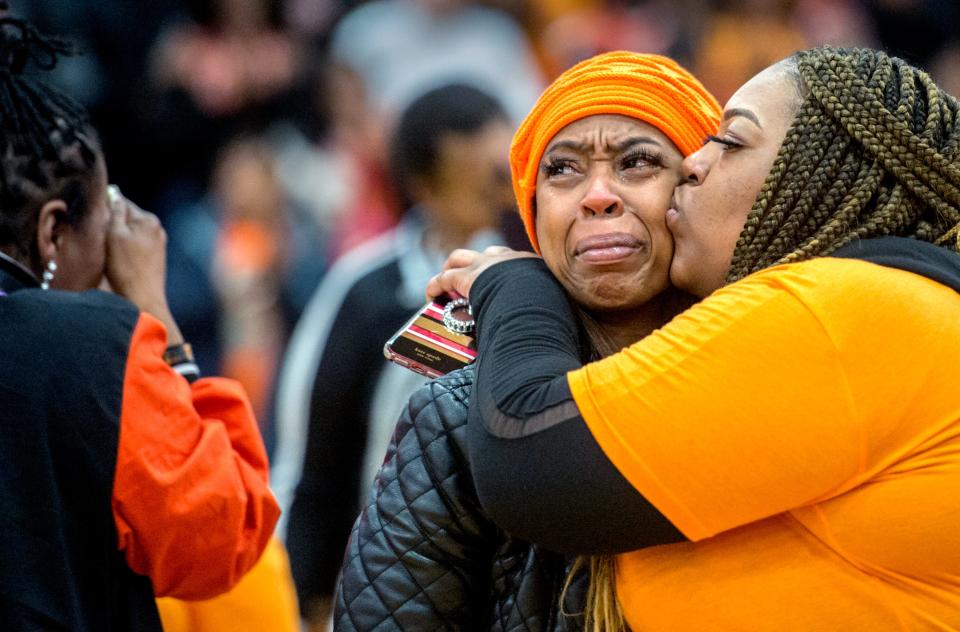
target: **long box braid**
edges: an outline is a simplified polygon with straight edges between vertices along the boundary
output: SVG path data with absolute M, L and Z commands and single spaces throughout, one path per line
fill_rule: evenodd
M 731 282 L 771 265 L 828 255 L 853 240 L 885 235 L 909 236 L 960 250 L 960 166 L 958 162 L 960 102 L 936 86 L 928 74 L 902 60 L 875 50 L 825 47 L 799 52 L 785 62 L 804 99 L 750 213 L 735 250 L 727 280 Z

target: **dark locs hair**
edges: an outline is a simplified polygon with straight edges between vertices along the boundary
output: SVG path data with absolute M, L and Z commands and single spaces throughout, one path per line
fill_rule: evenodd
M 840 49 L 824 47 L 797 53 L 784 64 L 797 80 L 802 102 L 772 168 L 752 208 L 733 255 L 727 281 L 733 281 L 771 265 L 828 255 L 853 240 L 888 235 L 911 237 L 960 250 L 960 164 L 958 160 L 960 105 L 956 99 L 937 87 L 927 73 L 882 52 L 868 49 Z
M 29 63 L 41 71 L 49 71 L 55 66 L 60 55 L 73 53 L 71 48 L 61 40 L 43 36 L 25 21 L 4 15 L 6 4 L 0 0 L 0 130 L 0 246 L 12 246 L 18 256 L 27 260 L 37 270 L 39 261 L 34 238 L 39 210 L 50 199 L 63 199 L 69 209 L 64 220 L 77 225 L 86 215 L 95 168 L 101 155 L 98 141 L 83 106 L 54 88 L 25 74 Z

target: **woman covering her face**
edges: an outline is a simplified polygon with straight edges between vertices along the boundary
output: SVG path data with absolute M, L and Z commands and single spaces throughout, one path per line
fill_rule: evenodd
M 41 35 L 23 21 L 0 15 L 0 540 L 0 627 L 6 630 L 161 630 L 155 596 L 203 599 L 228 591 L 257 562 L 280 513 L 267 484 L 267 456 L 244 389 L 231 380 L 202 377 L 167 305 L 165 293 L 165 234 L 158 220 L 109 187 L 103 151 L 81 105 L 23 71 L 30 61 L 49 71 L 66 46 Z M 96 291 L 106 280 L 113 293 Z
M 584 367 L 575 352 L 577 332 L 566 301 L 542 263 L 532 258 L 493 264 L 504 258 L 457 252 L 429 291 L 468 291 L 478 319 L 480 352 L 469 423 L 471 461 L 481 501 L 497 523 L 512 535 L 568 552 L 616 551 L 616 597 L 633 630 L 839 630 L 960 629 L 960 517 L 954 491 L 960 484 L 960 411 L 955 380 L 960 366 L 960 128 L 960 105 L 922 71 L 878 51 L 822 48 L 799 53 L 759 74 L 730 98 L 717 134 L 683 162 L 686 178 L 665 218 L 676 243 L 670 279 L 703 300 L 627 350 Z M 604 495 L 610 465 L 629 481 L 631 490 L 614 500 Z M 685 540 L 663 546 L 663 532 L 672 526 Z
M 704 135 L 715 131 L 720 119 L 720 106 L 689 73 L 669 59 L 653 55 L 611 53 L 592 58 L 565 72 L 545 91 L 515 137 L 511 159 L 514 185 L 529 237 L 577 309 L 587 334 L 577 340 L 576 353 L 585 360 L 604 356 L 647 335 L 690 302 L 689 296 L 673 289 L 668 278 L 674 246 L 664 216 L 680 177 L 682 160 L 701 147 Z M 434 381 L 415 394 L 402 417 L 366 510 L 359 517 L 350 541 L 337 596 L 336 629 L 374 629 L 381 624 L 403 629 L 491 629 L 562 630 L 579 628 L 577 615 L 584 611 L 584 581 L 576 581 L 561 612 L 560 598 L 571 562 L 559 554 L 506 537 L 480 509 L 465 457 L 466 403 L 473 385 L 473 367 Z M 607 499 L 632 492 L 628 482 L 610 465 Z M 663 530 L 667 542 L 682 537 L 671 528 Z

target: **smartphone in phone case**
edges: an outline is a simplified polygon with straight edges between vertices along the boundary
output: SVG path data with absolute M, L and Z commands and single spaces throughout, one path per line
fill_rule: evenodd
M 427 304 L 396 333 L 384 345 L 384 354 L 387 359 L 431 378 L 440 376 L 467 365 L 476 359 L 476 345 L 473 335 L 453 331 L 444 324 L 444 308 L 450 299 L 438 297 L 435 301 Z

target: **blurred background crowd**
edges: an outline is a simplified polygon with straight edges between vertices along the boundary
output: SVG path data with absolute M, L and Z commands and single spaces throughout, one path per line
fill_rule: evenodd
M 693 70 L 721 103 L 753 73 L 797 49 L 824 43 L 878 46 L 927 68 L 946 89 L 960 95 L 960 4 L 946 0 L 398 0 L 15 0 L 11 9 L 50 33 L 67 35 L 84 53 L 61 62 L 55 76 L 59 86 L 88 106 L 101 133 L 113 181 L 132 199 L 161 216 L 170 235 L 170 291 L 174 312 L 204 369 L 240 379 L 251 392 L 269 446 L 273 442 L 272 395 L 278 364 L 293 324 L 331 263 L 348 249 L 396 225 L 409 203 L 395 185 L 387 143 L 395 118 L 415 97 L 451 80 L 474 84 L 499 99 L 514 123 L 521 119 L 547 81 L 577 61 L 603 51 L 621 49 L 668 54 Z
M 111 178 L 129 198 L 160 216 L 169 233 L 168 286 L 171 307 L 203 370 L 239 379 L 249 391 L 269 450 L 277 449 L 277 381 L 294 325 L 336 260 L 355 247 L 394 228 L 409 209 L 446 195 L 454 207 L 469 208 L 469 195 L 480 195 L 505 213 L 495 224 L 507 243 L 523 247 L 523 234 L 512 220 L 506 155 L 509 133 L 498 135 L 497 151 L 469 142 L 429 191 L 403 184 L 416 166 L 396 164 L 411 157 L 390 150 L 394 127 L 406 107 L 431 89 L 454 82 L 476 87 L 496 98 L 511 126 L 519 122 L 546 84 L 565 68 L 596 53 L 620 49 L 668 54 L 692 70 L 721 102 L 758 70 L 798 49 L 825 43 L 881 47 L 927 69 L 946 90 L 960 95 L 960 3 L 950 0 L 145 0 L 12 0 L 12 11 L 33 21 L 42 31 L 68 36 L 84 53 L 63 61 L 53 75 L 57 85 L 89 107 L 103 142 Z M 464 177 L 483 168 L 489 177 L 479 184 Z M 297 550 L 290 549 L 296 575 Z

